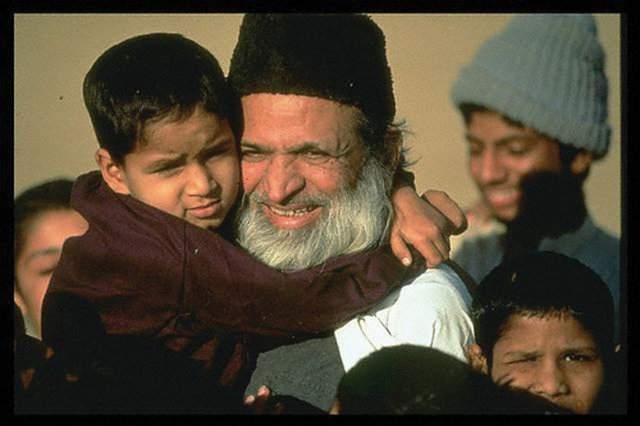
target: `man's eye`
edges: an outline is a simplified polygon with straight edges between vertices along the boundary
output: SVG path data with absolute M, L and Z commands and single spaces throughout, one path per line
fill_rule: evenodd
M 264 160 L 265 159 L 267 154 L 261 151 L 249 150 L 242 150 L 241 152 L 242 160 L 245 161 L 255 162 Z
M 331 156 L 324 152 L 320 151 L 307 151 L 303 153 L 303 158 L 307 161 L 314 164 L 323 163 L 327 161 L 331 158 Z

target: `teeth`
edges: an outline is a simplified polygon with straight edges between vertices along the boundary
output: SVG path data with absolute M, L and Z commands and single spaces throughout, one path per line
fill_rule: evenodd
M 487 191 L 485 192 L 486 196 L 489 200 L 496 201 L 502 201 L 510 198 L 515 196 L 517 192 L 516 191 L 515 189 L 510 189 L 508 190 L 495 190 Z
M 306 207 L 301 209 L 291 210 L 282 210 L 271 206 L 267 206 L 276 214 L 282 216 L 291 217 L 296 216 L 300 216 L 304 215 L 308 213 L 314 209 L 314 207 Z

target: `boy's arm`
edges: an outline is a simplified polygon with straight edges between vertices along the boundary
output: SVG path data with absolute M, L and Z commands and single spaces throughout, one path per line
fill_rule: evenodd
M 193 319 L 198 326 L 228 327 L 234 330 L 279 337 L 328 331 L 375 304 L 392 290 L 419 274 L 423 268 L 419 265 L 408 268 L 399 263 L 388 248 L 382 247 L 367 253 L 361 253 L 335 258 L 318 267 L 289 274 L 270 268 L 216 233 L 200 228 L 129 197 L 115 194 L 95 174 L 82 176 L 77 180 L 72 196 L 72 204 L 89 222 L 89 231 L 81 237 L 66 242 L 60 262 L 51 281 L 50 291 L 76 293 L 94 302 L 100 311 L 108 331 L 113 328 L 128 333 L 137 328 L 148 333 L 159 321 L 168 324 L 177 316 Z
M 418 196 L 414 188 L 414 177 L 412 173 L 399 168 L 394 177 L 394 191 L 392 195 L 392 201 L 394 208 L 394 218 L 390 234 L 390 244 L 394 253 L 403 263 L 410 264 L 413 259 L 407 245 L 411 245 L 425 258 L 427 267 L 433 267 L 448 259 L 450 250 L 449 235 L 457 235 L 463 232 L 467 226 L 465 214 L 454 201 L 449 198 L 447 194 L 441 191 L 431 190 L 425 192 L 422 197 Z

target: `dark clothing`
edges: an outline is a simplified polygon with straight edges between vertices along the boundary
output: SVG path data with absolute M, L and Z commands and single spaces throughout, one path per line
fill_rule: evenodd
M 211 380 L 241 396 L 255 362 L 255 353 L 279 345 L 309 338 L 334 328 L 378 302 L 392 289 L 409 281 L 422 271 L 422 267 L 404 268 L 393 256 L 388 247 L 333 259 L 315 268 L 292 273 L 283 273 L 268 267 L 214 232 L 200 228 L 132 198 L 112 192 L 97 171 L 79 177 L 73 189 L 71 204 L 89 223 L 89 229 L 84 235 L 67 240 L 43 304 L 42 336 L 45 342 L 56 350 L 87 352 L 85 347 L 95 333 L 82 325 L 96 320 L 107 336 L 135 336 L 157 343 L 196 362 Z M 80 307 L 69 310 L 69 304 Z
M 278 394 L 293 396 L 314 406 L 321 410 L 328 412 L 334 400 L 338 385 L 345 372 L 335 337 L 332 332 L 331 336 L 312 339 L 294 344 L 279 347 L 258 355 L 257 365 L 244 395 L 256 394 L 258 388 L 263 384 L 268 386 Z M 285 405 L 285 410 L 288 414 L 289 407 Z

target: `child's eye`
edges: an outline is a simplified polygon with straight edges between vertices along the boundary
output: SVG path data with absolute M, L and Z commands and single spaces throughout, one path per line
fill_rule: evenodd
M 55 265 L 52 267 L 48 268 L 38 271 L 38 275 L 42 277 L 44 277 L 52 275 L 55 269 Z
M 472 143 L 471 144 L 470 142 L 468 151 L 471 156 L 476 156 L 481 154 L 482 152 L 482 146 L 478 144 Z
M 216 157 L 229 153 L 233 147 L 231 146 L 221 146 L 214 148 L 207 151 L 204 156 L 206 159 L 210 159 Z
M 590 362 L 595 360 L 596 356 L 588 354 L 572 353 L 568 353 L 563 356 L 563 360 L 569 362 Z
M 526 154 L 529 150 L 529 143 L 523 140 L 514 140 L 509 143 L 507 147 L 509 154 L 514 155 L 522 155 Z
M 510 360 L 507 364 L 523 364 L 532 362 L 536 361 L 536 358 L 534 357 L 521 357 L 523 358 L 518 358 Z
M 174 174 L 177 173 L 180 167 L 179 165 L 165 165 L 155 169 L 154 173 L 159 174 L 165 176 L 169 176 Z

